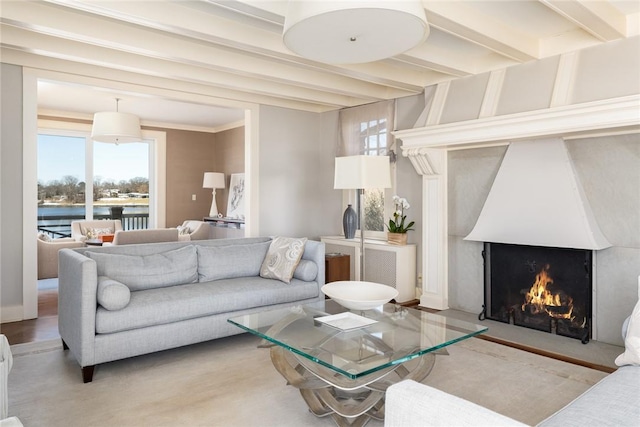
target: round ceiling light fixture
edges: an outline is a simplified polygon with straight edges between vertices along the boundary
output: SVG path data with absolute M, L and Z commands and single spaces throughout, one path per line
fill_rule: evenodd
M 132 114 L 126 113 L 122 113 L 118 111 L 118 106 L 120 99 L 116 98 L 116 112 L 99 112 L 94 114 L 91 138 L 95 141 L 118 144 L 125 143 L 137 142 L 142 140 L 140 121 L 138 117 Z
M 292 51 L 303 57 L 324 63 L 343 64 L 350 64 L 371 62 L 391 57 L 411 49 L 423 42 L 429 34 L 429 28 L 421 1 L 373 1 L 290 0 L 285 18 L 283 37 L 284 44 Z

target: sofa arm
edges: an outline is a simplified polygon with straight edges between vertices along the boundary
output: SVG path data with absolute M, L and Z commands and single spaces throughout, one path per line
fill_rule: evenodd
M 415 425 L 424 426 L 455 426 L 459 427 L 468 426 L 524 426 L 526 425 L 476 404 L 423 384 L 410 380 L 404 380 L 388 388 L 386 394 L 384 427 L 403 427 Z
M 58 327 L 60 335 L 78 361 L 81 367 L 95 365 L 95 321 L 97 306 L 97 267 L 95 261 L 72 249 L 62 249 L 59 253 Z

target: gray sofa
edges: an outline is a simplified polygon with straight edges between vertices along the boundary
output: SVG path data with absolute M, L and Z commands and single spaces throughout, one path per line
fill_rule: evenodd
M 455 426 L 459 427 L 470 426 L 525 426 L 522 423 L 466 400 L 412 380 L 407 380 L 393 385 L 387 389 L 386 400 L 385 427 L 432 426 Z M 540 423 L 539 427 L 562 427 L 607 426 L 616 427 L 631 426 L 635 427 L 640 425 L 640 366 L 630 365 L 618 368 L 614 373 L 608 375 L 566 406 Z M 623 326 L 623 338 L 627 335 L 628 317 Z
M 289 283 L 260 277 L 260 268 L 271 243 L 271 238 L 241 238 L 119 246 L 95 247 L 61 250 L 59 258 L 59 330 L 65 349 L 69 349 L 81 366 L 84 383 L 92 381 L 94 368 L 98 364 L 237 334 L 244 331 L 226 322 L 228 318 L 258 311 L 314 302 L 323 300 L 324 296 L 320 290 L 325 280 L 324 243 L 308 240 L 305 245 L 303 255 Z

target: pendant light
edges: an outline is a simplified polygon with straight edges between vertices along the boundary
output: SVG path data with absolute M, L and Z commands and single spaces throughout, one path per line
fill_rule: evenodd
M 371 62 L 392 57 L 407 51 L 422 43 L 430 33 L 422 1 L 418 0 L 357 0 L 332 1 L 322 0 L 306 0 L 304 1 L 289 1 L 283 29 L 283 42 L 292 51 L 303 57 L 325 63 L 342 64 L 351 64 Z
M 118 144 L 123 143 L 137 142 L 142 140 L 140 125 L 140 121 L 138 117 L 132 114 L 118 112 L 118 104 L 120 99 L 116 97 L 116 112 L 100 112 L 94 114 L 93 124 L 91 138 L 95 141 Z

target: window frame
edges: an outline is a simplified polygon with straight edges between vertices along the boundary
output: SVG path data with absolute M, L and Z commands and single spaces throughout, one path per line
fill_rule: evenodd
M 151 131 L 142 129 L 142 140 L 148 142 L 149 146 L 149 192 L 150 196 L 148 228 L 165 228 L 166 222 L 166 132 L 160 131 Z M 36 151 L 37 149 L 37 138 L 39 134 L 44 134 L 85 138 L 85 194 L 93 194 L 93 147 L 94 141 L 90 139 L 91 129 L 91 124 L 77 123 L 53 120 L 38 120 L 36 135 Z M 85 218 L 89 220 L 93 218 L 93 199 L 85 197 Z
M 368 230 L 364 230 L 364 236 L 366 239 L 379 240 L 387 240 L 387 230 L 386 225 L 392 214 L 394 208 L 392 198 L 396 188 L 396 163 L 392 161 L 390 165 L 391 175 L 391 188 L 384 189 L 384 206 L 383 231 Z M 361 143 L 360 155 L 368 155 L 375 151 L 377 155 L 384 155 L 389 156 L 393 144 L 389 144 L 389 139 L 390 132 L 387 126 L 384 134 L 386 138 L 385 148 L 381 148 L 378 143 L 376 147 L 369 147 L 367 139 L 373 136 L 381 136 L 380 132 L 373 134 L 369 131 L 372 126 L 368 126 L 363 130 L 363 125 L 375 122 L 379 124 L 383 120 L 387 121 L 387 117 L 377 117 L 358 124 L 362 132 L 367 129 L 366 135 L 361 135 Z M 361 231 L 361 218 L 362 190 L 343 190 L 343 202 L 345 206 L 351 204 L 357 212 L 358 220 L 355 237 L 360 239 Z M 381 150 L 386 153 L 380 154 Z M 376 138 L 376 142 L 380 139 Z

